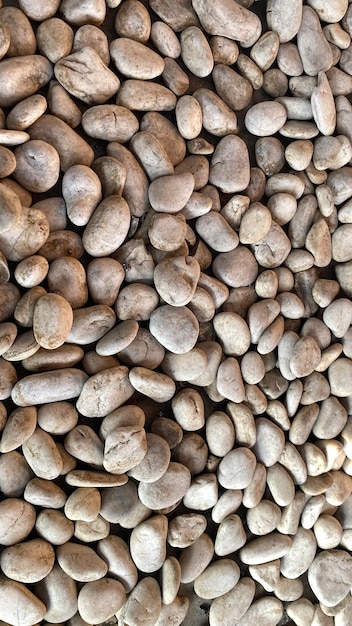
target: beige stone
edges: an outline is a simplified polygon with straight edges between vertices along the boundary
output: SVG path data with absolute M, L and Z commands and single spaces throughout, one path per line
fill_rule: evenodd
M 241 6 L 235 6 L 227 0 L 222 0 L 219 3 L 214 0 L 206 5 L 200 0 L 196 0 L 193 4 L 194 8 L 205 31 L 212 35 L 218 35 L 239 41 L 243 47 L 249 47 L 258 39 L 261 33 L 261 25 L 259 19 L 256 15 Z

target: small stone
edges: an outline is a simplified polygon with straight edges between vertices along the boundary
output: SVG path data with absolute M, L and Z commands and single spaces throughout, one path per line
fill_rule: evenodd
M 250 175 L 248 148 L 242 139 L 234 135 L 228 135 L 220 140 L 213 154 L 210 167 L 209 182 L 216 186 L 225 193 L 237 193 L 246 189 L 249 183 Z
M 138 492 L 141 502 L 146 506 L 154 510 L 163 509 L 177 503 L 185 494 L 191 483 L 191 475 L 188 469 L 182 464 L 175 462 L 171 462 L 167 470 L 160 479 L 152 483 L 139 483 Z
M 236 586 L 240 576 L 240 571 L 238 565 L 230 559 L 221 559 L 211 564 L 198 576 L 194 582 L 194 589 L 196 594 L 200 597 L 206 599 L 213 599 L 224 595 Z
M 181 567 L 181 582 L 186 584 L 194 581 L 205 569 L 209 564 L 213 557 L 214 551 L 214 546 L 210 536 L 204 533 L 189 546 L 182 551 L 179 560 Z
M 124 603 L 126 596 L 123 586 L 120 582 L 111 578 L 105 577 L 103 579 L 86 583 L 80 590 L 78 596 L 78 609 L 80 617 L 90 623 L 97 621 L 102 622 L 110 619 L 117 613 Z
M 154 572 L 160 569 L 166 558 L 166 540 L 168 528 L 168 521 L 165 515 L 155 515 L 137 525 L 132 531 L 130 538 L 130 550 L 132 559 L 139 570 L 146 573 Z
M 101 579 L 105 576 L 108 570 L 107 564 L 96 554 L 92 548 L 84 545 L 67 542 L 57 548 L 56 553 L 59 564 L 64 571 L 75 580 L 81 582 L 88 582 Z
M 218 472 L 218 480 L 222 486 L 228 489 L 245 489 L 250 483 L 254 474 L 256 463 L 256 457 L 252 451 L 243 447 L 238 447 L 227 454 L 222 460 L 219 465 Z
M 285 107 L 278 102 L 269 101 L 271 102 L 263 102 L 253 105 L 246 114 L 245 119 L 245 125 L 248 131 L 255 136 L 264 137 L 273 135 L 280 130 L 285 123 L 287 118 L 287 113 Z
M 342 601 L 348 594 L 352 579 L 352 558 L 350 554 L 343 550 L 323 550 L 316 557 L 309 568 L 308 573 L 308 581 L 313 591 L 320 602 L 328 607 L 332 607 Z
M 345 358 L 339 358 L 334 362 L 332 363 L 328 369 L 328 375 L 331 389 L 331 393 L 339 397 L 346 397 L 352 393 L 352 388 L 350 382 L 352 374 L 352 360 Z
M 33 539 L 26 542 L 22 542 L 6 548 L 2 551 L 0 561 L 2 572 L 10 579 L 27 584 L 38 582 L 46 577 L 50 572 L 54 566 L 55 554 L 52 545 L 43 539 Z
M 217 531 L 215 541 L 215 553 L 219 556 L 225 556 L 239 550 L 246 542 L 247 537 L 240 517 L 236 514 L 231 514 L 224 519 L 220 524 Z
M 40 622 L 46 614 L 47 610 L 45 604 L 27 588 L 24 584 L 4 578 L 2 582 L 0 593 L 1 618 L 5 619 L 4 623 L 14 624 L 19 623 L 23 626 L 32 626 Z
M 162 57 L 142 43 L 129 38 L 120 37 L 110 42 L 110 51 L 112 59 L 118 71 L 126 77 L 134 79 L 149 80 L 161 75 L 164 69 L 164 63 Z
M 240 557 L 243 563 L 250 565 L 262 564 L 282 557 L 290 550 L 292 543 L 292 539 L 287 535 L 283 535 L 277 532 L 272 532 L 272 533 L 251 541 L 244 546 L 240 551 Z

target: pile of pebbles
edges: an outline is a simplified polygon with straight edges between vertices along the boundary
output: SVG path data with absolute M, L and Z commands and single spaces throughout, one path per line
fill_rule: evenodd
M 117 624 L 121 626 L 251 626 L 352 626 L 352 101 L 352 3 L 344 0 L 38 0 L 0 1 L 0 622 L 2 626 Z

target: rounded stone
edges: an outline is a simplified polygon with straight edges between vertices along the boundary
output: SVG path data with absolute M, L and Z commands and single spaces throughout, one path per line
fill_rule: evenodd
M 4 549 L 1 554 L 0 561 L 1 568 L 4 574 L 10 579 L 27 584 L 38 582 L 47 576 L 54 566 L 55 554 L 52 545 L 43 539 L 32 539 L 32 540 L 10 546 Z
M 220 484 L 227 489 L 245 489 L 250 483 L 253 477 L 256 465 L 256 457 L 252 451 L 243 447 L 238 447 L 228 453 L 221 461 L 218 468 L 218 479 Z
M 1 616 L 4 624 L 21 624 L 21 626 L 33 626 L 41 622 L 47 611 L 45 604 L 24 585 L 24 584 L 4 578 L 1 582 L 0 593 L 0 598 Z
M 75 580 L 81 582 L 89 582 L 101 579 L 105 576 L 108 570 L 107 564 L 95 552 L 91 547 L 71 542 L 68 542 L 59 546 L 56 551 L 57 560 L 64 571 Z
M 237 563 L 230 559 L 220 559 L 211 564 L 198 576 L 194 582 L 194 588 L 195 592 L 200 598 L 211 599 L 222 596 L 232 589 L 237 583 L 240 577 L 240 571 Z
M 136 526 L 132 531 L 130 538 L 130 550 L 132 559 L 140 572 L 151 573 L 160 569 L 166 558 L 166 541 L 168 526 L 168 521 L 166 515 L 154 515 Z
M 352 578 L 352 557 L 347 551 L 341 550 L 323 550 L 314 559 L 308 570 L 308 581 L 319 602 L 328 607 L 332 607 L 344 600 L 348 593 L 351 586 Z
M 264 137 L 273 135 L 280 130 L 285 123 L 287 118 L 287 112 L 284 106 L 278 102 L 268 101 L 264 101 L 252 106 L 246 114 L 244 123 L 248 131 L 255 136 Z
M 339 397 L 346 397 L 352 394 L 352 361 L 347 358 L 339 358 L 331 364 L 328 369 L 328 376 L 330 385 L 331 393 Z
M 138 494 L 141 501 L 144 505 L 153 510 L 160 510 L 172 506 L 182 499 L 190 485 L 191 481 L 191 475 L 189 470 L 182 464 L 175 462 L 170 462 L 169 466 L 167 470 L 160 479 L 152 483 L 140 483 L 138 489 Z
M 162 346 L 171 352 L 178 354 L 186 353 L 194 347 L 198 339 L 199 323 L 196 317 L 186 306 L 174 307 L 170 305 L 163 305 L 154 310 L 151 314 L 149 328 L 152 334 Z
M 119 581 L 106 577 L 103 579 L 86 583 L 81 589 L 78 595 L 78 608 L 79 614 L 83 620 L 89 624 L 94 624 L 98 622 L 105 622 L 113 617 L 119 610 L 122 606 L 126 598 L 126 594 L 123 585 Z
M 34 507 L 30 504 L 18 498 L 9 498 L 3 500 L 0 504 L 0 540 L 2 545 L 6 546 L 10 546 L 20 542 L 28 536 L 32 530 L 34 526 L 36 518 L 36 513 Z

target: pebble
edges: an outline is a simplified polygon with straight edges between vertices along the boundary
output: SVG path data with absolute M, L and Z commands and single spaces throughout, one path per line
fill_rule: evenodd
M 137 0 L 132 0 L 121 6 L 118 10 L 115 17 L 114 26 L 116 31 L 120 37 L 129 37 L 134 40 L 144 43 L 148 40 L 151 30 L 151 22 L 149 14 L 146 8 Z M 117 0 L 110 0 L 109 6 L 112 8 L 118 7 L 121 3 Z
M 62 512 L 57 510 L 48 508 L 43 510 L 38 514 L 35 525 L 36 530 L 40 537 L 51 543 L 53 545 L 61 545 L 69 541 L 72 537 L 74 533 L 74 523 L 70 520 L 68 520 Z
M 253 451 L 258 461 L 266 467 L 272 467 L 278 460 L 283 450 L 285 442 L 285 438 L 281 429 L 270 420 L 263 417 L 256 418 L 256 432 L 257 430 L 256 442 L 253 447 Z
M 215 553 L 219 556 L 226 556 L 240 549 L 246 542 L 246 534 L 240 517 L 236 514 L 229 514 L 219 525 L 215 539 Z
M 164 61 L 164 70 L 162 74 L 162 77 L 165 84 L 175 95 L 179 96 L 183 96 L 187 91 L 189 87 L 189 79 L 187 75 L 180 66 L 174 59 L 170 58 L 166 58 Z
M 246 520 L 249 530 L 255 535 L 264 535 L 268 534 L 274 530 L 279 522 L 281 517 L 281 512 L 279 506 L 268 500 L 263 500 L 254 507 L 248 509 L 246 516 Z
M 116 577 L 123 585 L 127 593 L 131 592 L 137 583 L 138 580 L 136 567 L 131 557 L 128 546 L 123 539 L 116 535 L 108 535 L 108 536 L 100 540 L 97 545 L 97 554 L 106 561 L 108 566 L 108 573 L 112 576 Z
M 2 582 L 0 594 L 1 617 L 8 623 L 13 624 L 20 623 L 24 626 L 33 626 L 42 620 L 46 614 L 47 609 L 44 603 L 23 584 L 16 581 L 13 581 L 5 578 Z
M 221 138 L 215 150 L 211 160 L 209 178 L 209 182 L 216 186 L 225 193 L 237 193 L 246 189 L 249 183 L 250 177 L 249 157 L 247 146 L 241 138 L 234 135 L 229 135 Z M 226 168 L 224 165 L 224 158 L 226 154 Z
M 311 7 L 303 7 L 302 20 L 300 28 L 297 34 L 297 42 L 298 48 L 302 61 L 305 73 L 311 76 L 317 76 L 320 71 L 328 71 L 332 65 L 332 54 L 330 46 L 325 37 L 321 27 L 319 17 Z M 314 56 L 310 52 L 309 37 L 313 31 L 316 34 Z
M 131 110 L 142 111 L 169 111 L 174 109 L 176 104 L 176 95 L 169 89 L 161 85 L 140 79 L 127 79 L 122 85 L 118 91 L 116 103 Z
M 81 582 L 89 582 L 101 579 L 105 576 L 108 570 L 108 566 L 94 551 L 91 547 L 71 542 L 68 542 L 57 547 L 56 552 L 57 559 L 60 566 L 64 571 L 68 575 L 75 580 Z
M 7 547 L 2 551 L 0 562 L 3 573 L 12 580 L 27 584 L 38 582 L 47 576 L 54 566 L 55 554 L 52 545 L 43 539 L 32 539 L 32 540 Z
M 118 71 L 128 78 L 145 80 L 149 80 L 161 75 L 164 69 L 164 63 L 162 57 L 142 43 L 129 38 L 121 37 L 112 41 L 110 45 L 110 51 L 112 59 Z
M 226 454 L 219 465 L 218 472 L 218 479 L 221 485 L 227 489 L 245 489 L 250 483 L 254 474 L 256 463 L 256 459 L 254 453 L 248 449 L 243 447 L 239 447 Z
M 176 59 L 180 56 L 181 52 L 181 48 L 180 43 L 176 35 L 169 25 L 162 21 L 155 21 L 151 26 L 151 31 L 150 36 L 152 41 L 154 45 L 163 56 L 171 58 Z
M 146 573 L 151 573 L 160 569 L 166 558 L 166 540 L 168 528 L 168 521 L 165 515 L 155 515 L 137 525 L 132 531 L 129 544 L 131 556 L 137 568 Z
M 180 306 L 176 308 L 169 305 L 163 305 L 154 310 L 151 315 L 149 328 L 153 336 L 168 350 L 176 354 L 184 354 L 194 347 L 198 338 L 199 325 L 198 321 L 192 312 L 184 306 Z M 179 332 L 182 328 L 182 334 Z M 169 324 L 172 320 L 172 325 Z
M 319 71 L 317 87 L 313 89 L 311 97 L 311 102 L 313 118 L 318 128 L 323 135 L 332 135 L 335 129 L 336 123 L 336 112 L 334 99 L 329 82 L 325 73 Z
M 210 536 L 204 533 L 198 538 L 192 544 L 183 550 L 180 556 L 179 561 L 181 568 L 181 582 L 186 584 L 192 582 L 206 569 L 213 557 L 214 551 L 214 546 Z
M 223 36 L 240 42 L 243 47 L 248 47 L 254 44 L 261 34 L 261 24 L 259 18 L 253 13 L 248 11 L 245 7 L 234 5 L 226 0 L 221 0 L 218 2 L 213 1 L 209 4 L 205 6 L 200 0 L 195 0 L 193 6 L 205 31 L 211 35 Z
M 178 174 L 162 176 L 153 181 L 149 187 L 148 193 L 150 202 L 155 211 L 166 213 L 176 213 L 182 209 L 190 198 L 195 185 L 194 177 L 191 173 L 187 172 Z
M 193 92 L 193 95 L 199 103 L 201 109 L 202 119 L 202 124 L 206 131 L 218 137 L 222 137 L 230 135 L 237 132 L 237 117 L 235 113 L 217 94 L 206 88 L 200 88 Z
M 167 375 L 155 372 L 143 367 L 135 367 L 130 370 L 129 377 L 130 382 L 135 390 L 158 402 L 165 402 L 171 399 L 174 395 L 176 388 L 174 381 Z
M 213 411 L 206 421 L 206 438 L 209 449 L 211 453 L 218 457 L 224 457 L 233 448 L 235 440 L 235 431 L 233 422 L 226 413 L 219 411 Z
M 332 607 L 344 600 L 348 593 L 351 583 L 351 568 L 352 558 L 346 551 L 337 549 L 329 551 L 324 550 L 317 555 L 308 569 L 308 581 L 313 591 L 320 602 L 328 607 Z
M 133 394 L 133 388 L 128 377 L 128 368 L 124 366 L 116 366 L 102 371 L 90 377 L 82 388 L 76 404 L 77 410 L 87 417 L 104 417 L 127 401 Z M 102 386 L 104 389 L 104 396 L 99 393 Z
M 161 579 L 162 601 L 164 605 L 171 605 L 176 600 L 180 585 L 181 572 L 181 568 L 179 563 L 175 556 L 169 556 L 164 562 L 161 571 Z
M 222 596 L 214 600 L 211 605 L 209 615 L 209 622 L 211 626 L 230 626 L 234 620 L 238 622 L 245 614 L 252 603 L 255 592 L 255 583 L 250 577 L 242 577 L 232 589 Z
M 147 450 L 146 454 L 140 463 L 129 470 L 129 475 L 134 478 L 143 482 L 154 482 L 160 478 L 165 472 L 167 470 L 170 459 L 170 450 L 166 441 L 157 434 L 151 433 L 146 433 L 147 446 Z
M 64 506 L 67 497 L 64 491 L 59 486 L 47 479 L 35 477 L 28 481 L 24 490 L 24 499 L 32 504 L 36 506 L 46 507 L 54 509 L 58 509 Z
M 247 626 L 260 619 L 263 625 L 264 626 L 275 626 L 281 620 L 283 613 L 283 605 L 279 599 L 271 597 L 263 597 L 254 602 L 240 621 L 238 622 L 239 626 Z
M 1 517 L 1 524 L 0 529 L 1 543 L 5 546 L 10 546 L 20 542 L 28 536 L 33 528 L 35 523 L 36 515 L 34 507 L 30 504 L 18 498 L 6 498 L 0 503 Z
M 250 565 L 262 564 L 282 557 L 291 549 L 292 541 L 288 535 L 283 535 L 277 532 L 273 532 L 261 537 L 253 540 L 246 544 L 240 551 L 240 557 L 243 563 Z
M 212 53 L 208 42 L 202 30 L 201 30 L 196 26 L 191 26 L 182 31 L 180 38 L 181 50 L 181 58 L 186 66 L 195 76 L 203 78 L 209 75 L 213 68 L 214 63 Z
M 333 516 L 329 515 L 321 515 L 318 519 L 314 524 L 313 528 L 314 532 L 319 548 L 326 550 L 337 548 L 341 542 L 343 530 L 339 522 Z
M 115 428 L 108 434 L 105 440 L 103 466 L 108 473 L 123 474 L 127 471 L 140 463 L 146 454 L 147 448 L 146 434 L 144 429 L 136 424 L 131 426 L 123 426 Z
M 167 351 L 161 365 L 161 369 L 175 381 L 184 381 L 187 379 L 190 381 L 198 377 L 205 371 L 205 367 L 207 362 L 205 354 L 202 349 L 196 347 L 183 354 L 179 355 Z
M 299 527 L 293 539 L 293 542 L 291 547 L 287 554 L 282 557 L 280 564 L 280 571 L 286 578 L 293 579 L 297 579 L 307 571 L 315 556 L 317 548 L 316 540 L 313 531 L 303 527 Z
M 59 476 L 63 467 L 63 462 L 60 454 L 52 437 L 38 426 L 32 434 L 22 445 L 22 451 L 27 462 L 36 475 L 47 480 L 51 480 Z
M 154 275 L 154 282 L 157 292 L 168 305 L 179 307 L 187 305 L 192 300 L 200 275 L 200 267 L 198 261 L 190 256 L 174 256 L 172 257 L 167 257 L 158 263 L 155 268 Z
M 123 606 L 119 614 L 125 622 L 135 626 L 142 624 L 146 626 L 154 626 L 160 615 L 161 609 L 161 592 L 158 582 L 150 576 L 147 576 L 139 581 L 130 594 Z
M 286 108 L 278 102 L 270 102 L 270 107 L 268 102 L 262 102 L 252 106 L 246 114 L 245 119 L 245 125 L 248 131 L 253 135 L 262 137 L 274 135 L 285 124 L 287 117 Z
M 191 545 L 195 541 L 204 533 L 207 524 L 206 519 L 203 515 L 196 513 L 186 513 L 177 516 L 171 520 L 168 528 L 167 541 L 172 547 L 185 548 Z
M 337 359 L 329 366 L 328 370 L 328 374 L 331 391 L 331 393 L 339 397 L 345 397 L 350 395 L 349 374 L 351 366 L 351 361 L 348 359 L 342 357 Z
M 145 506 L 154 510 L 163 509 L 177 503 L 185 494 L 191 483 L 191 476 L 189 470 L 182 464 L 175 462 L 170 462 L 169 467 L 160 479 L 151 483 L 139 483 L 138 493 L 141 501 Z
M 78 610 L 81 617 L 89 623 L 93 621 L 104 621 L 113 617 L 119 610 L 122 606 L 125 600 L 125 592 L 121 583 L 111 578 L 106 577 L 100 580 L 88 582 L 80 590 L 78 596 Z
M 217 62 L 212 72 L 212 76 L 217 93 L 219 96 L 229 107 L 235 111 L 240 111 L 246 107 L 250 102 L 253 94 L 253 88 L 250 82 L 244 77 L 235 71 L 225 63 Z
M 235 587 L 240 577 L 240 573 L 238 565 L 230 559 L 219 559 L 208 566 L 194 581 L 194 590 L 199 597 L 206 599 L 213 599 L 224 595 Z

